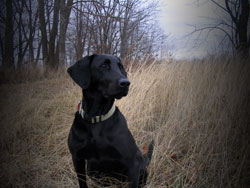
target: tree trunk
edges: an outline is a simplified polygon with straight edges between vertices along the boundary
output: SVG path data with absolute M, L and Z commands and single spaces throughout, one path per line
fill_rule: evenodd
M 5 37 L 5 56 L 4 67 L 13 68 L 14 66 L 14 50 L 13 39 L 14 35 L 13 28 L 13 9 L 12 0 L 6 0 L 6 20 Z
M 130 3 L 132 2 L 128 1 L 126 3 L 126 7 L 124 15 L 124 21 L 119 24 L 122 24 L 120 29 L 121 35 L 121 41 L 120 54 L 122 55 L 120 55 L 122 59 L 126 57 L 128 52 L 128 40 L 130 36 L 129 35 L 129 30 L 128 32 L 129 28 L 128 29 L 129 25 L 129 21 L 130 19 L 129 16 L 131 10 L 132 12 L 132 9 Z
M 23 52 L 22 54 L 23 48 L 23 44 L 22 29 L 22 15 L 21 11 L 22 12 L 21 10 L 19 16 L 18 29 L 18 54 L 17 67 L 20 68 L 21 68 L 21 66 L 23 62 Z
M 239 45 L 237 49 L 237 54 L 241 56 L 241 57 L 248 58 L 249 56 L 249 51 L 248 38 L 247 33 L 248 35 L 248 27 L 249 13 L 250 9 L 248 0 L 241 0 L 241 11 L 238 24 L 236 25 L 238 30 L 239 36 Z
M 65 64 L 66 57 L 65 50 L 65 45 L 66 35 L 67 27 L 69 22 L 69 18 L 71 10 L 73 4 L 73 0 L 69 0 L 67 1 L 67 5 L 65 5 L 65 0 L 61 0 L 60 3 L 60 26 L 59 43 L 58 41 L 59 47 L 59 60 L 58 65 L 60 66 L 64 66 Z
M 56 37 L 58 33 L 58 28 L 59 16 L 60 4 L 60 0 L 55 0 L 54 3 L 54 8 L 53 21 L 52 28 L 50 33 L 49 46 L 49 64 L 51 67 L 52 68 L 56 69 L 58 65 L 58 61 L 55 54 L 56 54 Z
M 83 20 L 84 16 L 82 12 L 83 11 L 77 11 L 76 14 L 76 35 L 74 49 L 75 47 L 76 56 L 76 60 L 80 60 L 82 58 L 86 41 L 88 26 L 89 19 L 90 18 L 86 17 L 87 20 L 84 27 L 83 24 Z M 80 4 L 80 8 L 78 9 L 82 10 L 83 6 L 84 5 Z
M 35 16 L 32 21 L 32 2 L 33 1 L 29 0 L 29 6 L 28 4 L 29 8 L 28 12 L 29 16 L 29 37 L 28 41 L 29 49 L 29 61 L 33 63 L 31 64 L 34 64 L 34 48 L 33 46 L 34 38 L 36 30 L 36 25 L 38 17 L 38 10 L 36 10 L 35 15 Z
M 41 34 L 41 42 L 42 48 L 43 60 L 45 64 L 46 67 L 48 63 L 48 43 L 46 29 L 45 16 L 44 11 L 45 13 L 44 0 L 39 0 L 39 18 Z
M 3 37 L 1 31 L 0 33 L 0 51 L 2 62 L 2 67 L 4 65 L 5 57 L 5 56 L 4 49 L 5 51 L 4 46 Z

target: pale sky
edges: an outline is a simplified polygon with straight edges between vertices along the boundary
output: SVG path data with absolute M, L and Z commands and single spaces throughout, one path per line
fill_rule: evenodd
M 174 53 L 174 57 L 179 58 L 186 58 L 201 57 L 210 54 L 216 53 L 216 50 L 218 50 L 219 39 L 224 34 L 220 32 L 213 32 L 208 35 L 205 31 L 200 37 L 198 41 L 198 34 L 191 36 L 186 36 L 189 34 L 195 29 L 189 25 L 195 25 L 200 26 L 205 24 L 203 23 L 216 22 L 221 18 L 224 13 L 217 7 L 213 4 L 205 0 L 201 1 L 197 0 L 160 0 L 160 24 L 164 29 L 166 34 L 170 34 L 172 39 L 171 41 L 175 47 Z

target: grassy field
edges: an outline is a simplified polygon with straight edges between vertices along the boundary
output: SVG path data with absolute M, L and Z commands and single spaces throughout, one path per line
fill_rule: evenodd
M 141 149 L 153 139 L 155 140 L 155 148 L 149 169 L 148 188 L 172 188 L 195 187 L 199 188 L 228 187 L 250 187 L 250 137 L 249 133 L 250 125 L 250 63 L 225 58 L 223 59 L 206 59 L 202 61 L 162 63 L 128 70 L 128 75 L 131 82 L 131 88 L 128 96 L 115 102 L 127 119 L 128 125 L 138 145 Z M 67 144 L 67 138 L 81 94 L 81 89 L 71 80 L 67 74 L 61 72 L 47 78 L 41 78 L 31 81 L 32 77 L 21 83 L 1 83 L 0 88 L 0 123 L 1 127 L 0 144 L 0 173 L 1 187 L 49 188 L 74 187 L 78 186 Z

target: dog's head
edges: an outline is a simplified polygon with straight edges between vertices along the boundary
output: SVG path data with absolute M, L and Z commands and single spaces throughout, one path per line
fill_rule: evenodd
M 81 60 L 77 62 L 73 65 L 67 70 L 71 77 L 83 90 L 87 89 L 96 90 L 101 93 L 104 97 L 109 98 L 109 97 L 119 99 L 128 94 L 129 87 L 130 83 L 127 78 L 127 74 L 119 58 L 115 56 L 111 55 L 101 54 L 95 54 L 90 56 L 86 56 Z

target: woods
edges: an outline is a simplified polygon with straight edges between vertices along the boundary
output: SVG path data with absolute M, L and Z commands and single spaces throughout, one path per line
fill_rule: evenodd
M 95 53 L 107 53 L 119 56 L 123 59 L 134 60 L 141 60 L 150 57 L 153 59 L 158 58 L 162 59 L 169 56 L 168 41 L 169 35 L 165 34 L 158 21 L 160 4 L 158 0 L 153 1 L 147 0 L 38 0 L 3 0 L 0 6 L 1 10 L 0 15 L 0 68 L 17 68 L 25 66 L 29 66 L 36 67 L 40 66 L 56 70 L 63 66 L 67 66 L 85 55 Z M 191 33 L 198 33 L 198 37 L 203 32 L 207 31 L 207 38 L 212 32 L 215 37 L 219 31 L 222 35 L 219 39 L 221 46 L 219 47 L 214 44 L 214 48 L 218 51 L 223 48 L 228 54 L 245 58 L 249 57 L 250 36 L 249 35 L 249 14 L 250 6 L 248 0 L 227 0 L 223 1 L 211 0 L 205 0 L 201 2 L 210 4 L 217 8 L 215 13 L 211 13 L 210 17 L 200 25 L 194 25 L 194 29 Z M 212 18 L 218 13 L 219 16 Z
M 0 46 L 2 67 L 20 67 L 24 65 L 41 66 L 57 69 L 62 66 L 70 64 L 88 54 L 95 53 L 107 53 L 117 55 L 123 58 L 136 58 L 140 59 L 149 56 L 157 56 L 162 45 L 162 41 L 157 40 L 166 36 L 161 30 L 155 18 L 157 11 L 158 3 L 153 1 L 129 0 L 103 0 L 99 1 L 91 0 L 74 0 L 10 0 L 6 0 L 1 5 L 0 26 L 1 24 Z

